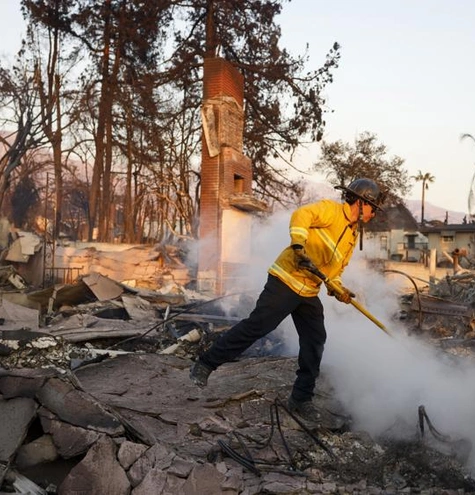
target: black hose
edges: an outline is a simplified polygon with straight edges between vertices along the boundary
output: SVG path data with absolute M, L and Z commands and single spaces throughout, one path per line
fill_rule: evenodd
M 277 398 L 270 407 L 271 429 L 270 433 L 266 441 L 261 442 L 251 439 L 259 445 L 259 449 L 267 447 L 270 443 L 276 429 L 279 431 L 280 437 L 288 457 L 288 461 L 281 464 L 288 464 L 290 468 L 285 470 L 277 469 L 273 469 L 273 471 L 300 476 L 306 476 L 306 474 L 298 469 L 293 456 L 282 429 L 279 413 L 279 406 L 297 422 L 302 429 L 313 439 L 315 443 L 325 451 L 335 462 L 337 458 L 330 448 L 311 431 Z M 245 451 L 246 457 L 240 454 L 229 445 L 222 440 L 218 440 L 219 445 L 223 451 L 247 469 L 260 476 L 261 472 L 256 466 L 256 464 L 270 466 L 274 466 L 277 464 L 266 461 L 254 459 L 242 439 L 245 436 L 237 432 L 233 432 L 241 447 Z
M 279 399 L 275 399 L 275 403 L 281 406 L 299 425 L 314 441 L 317 445 L 323 449 L 333 460 L 337 460 L 337 458 L 330 448 L 321 440 L 308 428 L 305 425 L 305 424 L 296 417 Z M 280 423 L 279 425 L 279 432 L 280 430 Z
M 419 425 L 422 438 L 424 437 L 424 419 L 429 427 L 429 430 L 436 439 L 442 442 L 452 443 L 452 439 L 448 436 L 441 433 L 434 427 L 427 414 L 423 405 L 418 407 Z
M 218 439 L 218 443 L 222 450 L 227 454 L 233 459 L 244 467 L 258 476 L 262 476 L 260 472 L 254 465 L 252 461 L 242 456 L 223 441 Z

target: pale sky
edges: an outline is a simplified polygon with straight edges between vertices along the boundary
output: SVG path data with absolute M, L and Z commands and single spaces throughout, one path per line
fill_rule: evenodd
M 342 45 L 340 66 L 335 72 L 334 81 L 325 92 L 328 108 L 334 112 L 326 115 L 325 139 L 351 142 L 363 131 L 375 133 L 388 148 L 390 156 L 397 155 L 405 159 L 405 167 L 411 176 L 419 172 L 432 174 L 435 178 L 426 192 L 426 201 L 451 211 L 468 212 L 467 200 L 472 176 L 475 171 L 475 142 L 459 140 L 462 133 L 475 134 L 475 64 L 472 57 L 475 52 L 475 0 L 293 0 L 284 6 L 282 15 L 277 19 L 282 28 L 282 45 L 294 54 L 301 53 L 309 42 L 312 68 L 318 68 L 323 64 L 325 55 L 335 41 Z M 0 57 L 14 53 L 19 49 L 24 27 L 19 8 L 20 0 L 0 0 L 2 11 L 0 22 L 2 37 Z M 307 169 L 318 156 L 318 145 L 299 155 L 297 165 Z M 421 183 L 416 183 L 408 199 L 421 199 Z
M 432 174 L 435 178 L 426 192 L 426 201 L 448 210 L 468 212 L 467 202 L 472 176 L 475 171 L 475 143 L 467 140 L 460 142 L 461 133 L 475 134 L 475 28 L 475 0 L 294 0 L 284 6 L 281 18 L 283 45 L 302 53 L 308 41 L 313 68 L 320 67 L 329 48 L 336 41 L 342 46 L 340 66 L 335 72 L 334 82 L 326 90 L 327 103 L 334 113 L 327 114 L 325 139 L 353 143 L 355 137 L 365 130 L 373 133 L 388 147 L 390 156 L 397 155 L 405 159 L 405 167 L 411 177 L 420 171 Z M 416 183 L 408 199 L 421 199 L 421 183 Z M 311 164 L 313 156 L 318 156 L 318 146 L 307 159 Z

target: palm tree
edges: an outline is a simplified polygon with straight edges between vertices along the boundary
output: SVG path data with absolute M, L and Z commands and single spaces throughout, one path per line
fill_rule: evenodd
M 425 192 L 428 188 L 430 183 L 434 181 L 435 177 L 428 172 L 424 174 L 419 170 L 417 175 L 412 177 L 416 182 L 422 182 L 422 187 L 421 210 L 421 222 L 420 220 L 421 226 L 424 222 L 424 212 L 425 196 Z

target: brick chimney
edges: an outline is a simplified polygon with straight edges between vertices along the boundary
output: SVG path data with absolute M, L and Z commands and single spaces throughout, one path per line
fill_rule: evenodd
M 215 294 L 222 294 L 231 287 L 235 287 L 235 282 L 250 256 L 251 211 L 266 209 L 265 204 L 252 199 L 252 168 L 250 159 L 243 155 L 243 120 L 244 80 L 242 74 L 229 62 L 221 58 L 207 58 L 204 62 L 203 104 L 202 108 L 203 128 L 201 177 L 200 222 L 199 234 L 200 238 L 198 262 L 198 290 Z

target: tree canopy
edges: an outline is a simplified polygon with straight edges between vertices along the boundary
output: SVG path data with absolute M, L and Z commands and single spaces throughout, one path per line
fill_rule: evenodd
M 245 86 L 245 116 L 244 139 L 245 153 L 252 159 L 256 194 L 281 200 L 289 196 L 289 190 L 298 191 L 297 182 L 293 182 L 274 165 L 276 159 L 292 154 L 300 144 L 306 141 L 320 141 L 325 124 L 323 117 L 325 105 L 323 90 L 333 79 L 333 71 L 339 66 L 340 48 L 336 42 L 330 47 L 322 66 L 315 70 L 308 70 L 308 53 L 296 57 L 280 46 L 281 31 L 277 21 L 285 1 L 223 0 L 191 1 L 185 11 L 185 23 L 175 36 L 175 52 L 172 57 L 173 74 L 186 74 L 186 79 L 180 76 L 178 85 L 189 88 L 187 104 L 195 108 L 201 104 L 201 62 L 206 57 L 222 56 L 234 64 L 244 76 Z M 293 167 L 289 160 L 288 166 Z
M 33 82 L 32 94 L 37 97 L 28 111 L 38 122 L 46 143 L 54 153 L 52 170 L 56 192 L 56 222 L 79 224 L 81 219 L 61 219 L 60 211 L 67 211 L 62 202 L 75 195 L 63 189 L 63 184 L 81 191 L 82 214 L 88 224 L 88 238 L 97 230 L 99 240 L 108 240 L 118 235 L 129 242 L 136 242 L 150 235 L 159 240 L 169 237 L 196 237 L 200 184 L 199 162 L 201 141 L 202 68 L 205 57 L 223 56 L 239 69 L 245 79 L 244 152 L 253 162 L 254 193 L 259 197 L 286 203 L 291 195 L 300 193 L 298 181 L 292 180 L 288 169 L 293 166 L 289 158 L 301 143 L 320 140 L 324 129 L 325 100 L 322 92 L 332 81 L 340 56 L 338 42 L 329 47 L 320 68 L 308 70 L 308 52 L 294 57 L 281 44 L 281 30 L 277 19 L 286 0 L 90 0 L 22 0 L 22 9 L 28 24 L 28 34 L 21 55 Z M 278 158 L 285 166 L 275 166 Z
M 364 132 L 355 138 L 354 144 L 346 143 L 340 140 L 333 142 L 322 141 L 321 146 L 321 156 L 314 166 L 315 170 L 325 174 L 329 182 L 335 186 L 346 186 L 355 179 L 365 177 L 376 181 L 386 193 L 386 203 L 393 204 L 404 202 L 403 198 L 409 193 L 411 186 L 407 170 L 403 169 L 404 161 L 400 156 L 389 156 L 387 147 L 383 144 L 379 143 L 376 135 L 369 132 Z

